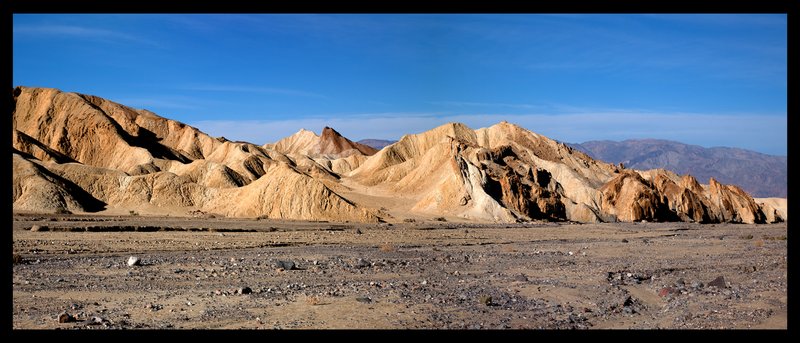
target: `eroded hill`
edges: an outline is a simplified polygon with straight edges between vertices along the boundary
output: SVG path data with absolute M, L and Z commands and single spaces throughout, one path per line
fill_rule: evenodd
M 13 204 L 15 211 L 46 212 L 126 212 L 185 215 L 199 211 L 234 217 L 263 217 L 281 219 L 372 222 L 401 220 L 413 217 L 495 222 L 512 222 L 538 219 L 586 222 L 674 221 L 762 223 L 786 220 L 785 202 L 774 201 L 758 202 L 737 186 L 721 184 L 711 177 L 708 184 L 701 184 L 690 175 L 678 175 L 662 169 L 641 171 L 604 163 L 563 144 L 507 122 L 475 130 L 459 123 L 449 123 L 422 133 L 407 135 L 380 150 L 353 142 L 326 126 L 320 136 L 306 129 L 273 144 L 257 145 L 212 137 L 188 125 L 93 96 L 62 92 L 57 89 L 18 87 L 14 89 L 13 136 Z

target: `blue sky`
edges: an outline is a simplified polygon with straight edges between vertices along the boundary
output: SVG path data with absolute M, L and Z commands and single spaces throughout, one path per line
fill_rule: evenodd
M 109 15 L 15 14 L 13 18 L 13 86 L 39 86 L 95 95 L 190 124 L 210 134 L 260 144 L 272 142 L 304 128 L 319 132 L 327 124 L 353 140 L 368 138 L 399 139 L 403 134 L 421 132 L 455 120 L 476 129 L 506 120 L 562 142 L 659 138 L 706 146 L 733 146 L 775 155 L 787 155 L 787 16 L 783 14 L 656 15 L 642 14 L 625 15 L 429 14 L 222 15 L 128 14 Z

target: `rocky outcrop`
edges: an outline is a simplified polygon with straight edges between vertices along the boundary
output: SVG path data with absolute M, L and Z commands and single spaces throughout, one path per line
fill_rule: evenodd
M 425 132 L 407 135 L 380 150 L 352 142 L 331 128 L 324 128 L 320 137 L 307 129 L 274 143 L 261 146 L 209 136 L 187 125 L 89 95 L 64 93 L 54 89 L 18 87 L 14 89 L 12 141 L 13 153 L 13 207 L 15 211 L 50 212 L 89 212 L 132 209 L 144 213 L 186 213 L 197 210 L 235 217 L 260 217 L 280 219 L 376 222 L 393 210 L 414 215 L 459 218 L 478 221 L 501 222 L 544 220 L 591 222 L 638 221 L 671 221 L 763 223 L 786 220 L 786 202 L 754 199 L 738 186 L 721 184 L 713 178 L 704 186 L 690 175 L 679 175 L 663 169 L 637 170 L 594 160 L 584 153 L 506 121 L 477 131 L 459 123 L 449 123 Z M 386 209 L 380 199 L 394 208 Z
M 482 151 L 478 157 L 481 166 L 488 177 L 483 187 L 493 198 L 498 199 L 507 208 L 526 218 L 539 219 L 562 220 L 566 219 L 565 207 L 560 198 L 559 187 L 548 171 L 531 164 L 524 163 L 517 158 L 517 154 L 511 146 L 501 146 L 494 149 Z
M 344 137 L 331 127 L 324 127 L 320 136 L 320 141 L 318 147 L 319 150 L 311 153 L 325 156 L 346 157 L 355 154 L 359 154 L 365 156 L 370 156 L 375 154 L 377 150 L 369 146 L 354 142 Z
M 42 166 L 23 157 L 17 153 L 12 153 L 12 205 L 15 210 L 46 213 L 87 212 L 99 211 L 104 208 L 105 204 L 92 196 L 72 182 L 53 173 Z
M 782 222 L 788 220 L 787 207 L 787 198 L 753 198 L 758 204 L 765 216 L 766 221 L 769 223 L 773 223 Z
M 277 218 L 282 219 L 374 222 L 379 219 L 365 208 L 343 198 L 318 180 L 327 176 L 336 179 L 326 168 L 302 171 L 303 163 L 298 164 L 282 153 L 248 143 L 213 138 L 190 126 L 160 117 L 148 111 L 134 109 L 93 96 L 62 92 L 55 89 L 19 87 L 14 89 L 13 133 L 14 161 L 13 196 L 14 210 L 40 212 L 93 212 L 111 209 L 161 213 L 187 213 L 193 210 L 212 211 L 227 215 Z
M 302 155 L 314 158 L 322 157 L 328 159 L 335 159 L 347 157 L 354 155 L 370 156 L 374 154 L 378 151 L 372 147 L 356 143 L 344 137 L 331 127 L 324 127 L 320 136 L 317 136 L 314 132 L 302 129 L 296 133 L 273 144 L 268 144 L 263 147 L 270 147 L 275 150 L 284 154 L 289 154 Z
M 751 197 L 740 188 L 734 185 L 724 185 L 719 183 L 712 177 L 709 182 L 708 193 L 707 193 L 711 203 L 715 206 L 716 222 L 764 223 L 766 218 L 752 197 Z
M 601 208 L 606 212 L 615 216 L 619 221 L 642 221 L 667 220 L 674 219 L 668 217 L 671 213 L 665 208 L 667 207 L 659 193 L 652 183 L 640 176 L 637 172 L 629 170 L 623 170 L 615 177 L 600 188 L 602 195 L 602 203 Z

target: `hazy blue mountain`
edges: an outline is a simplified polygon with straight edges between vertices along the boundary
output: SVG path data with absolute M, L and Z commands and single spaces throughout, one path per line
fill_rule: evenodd
M 569 144 L 596 159 L 611 163 L 622 163 L 628 168 L 643 170 L 657 168 L 663 168 L 681 174 L 690 174 L 706 185 L 711 177 L 725 184 L 735 184 L 755 197 L 787 197 L 787 157 L 764 154 L 744 149 L 725 147 L 707 148 L 695 145 L 690 145 L 674 141 L 654 139 L 636 139 L 621 141 L 590 141 L 577 144 Z
M 361 144 L 366 145 L 379 150 L 386 146 L 387 146 L 396 142 L 397 141 L 392 140 L 372 139 L 363 139 L 357 142 L 357 143 Z

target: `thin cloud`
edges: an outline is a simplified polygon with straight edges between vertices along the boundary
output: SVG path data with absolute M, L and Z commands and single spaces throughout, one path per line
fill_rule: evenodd
M 218 92 L 231 92 L 250 93 L 273 94 L 316 98 L 325 99 L 329 99 L 328 96 L 312 92 L 300 90 L 284 88 L 262 87 L 236 86 L 193 85 L 191 86 L 180 87 L 184 90 Z
M 124 41 L 133 42 L 155 46 L 159 46 L 158 42 L 121 32 L 112 30 L 69 25 L 21 25 L 13 27 L 13 31 L 14 35 L 46 36 L 57 37 L 63 37 L 65 36 L 78 38 L 111 41 Z
M 159 108 L 182 109 L 200 109 L 201 107 L 197 106 L 195 101 L 195 106 L 184 101 L 179 101 L 163 99 L 143 98 L 122 98 L 120 99 L 111 99 L 112 101 L 136 108 L 148 109 L 149 108 Z
M 524 104 L 502 103 L 471 102 L 455 101 L 434 101 L 428 103 L 435 105 L 454 107 L 503 107 L 508 108 L 531 109 L 542 109 L 548 107 L 543 105 Z

